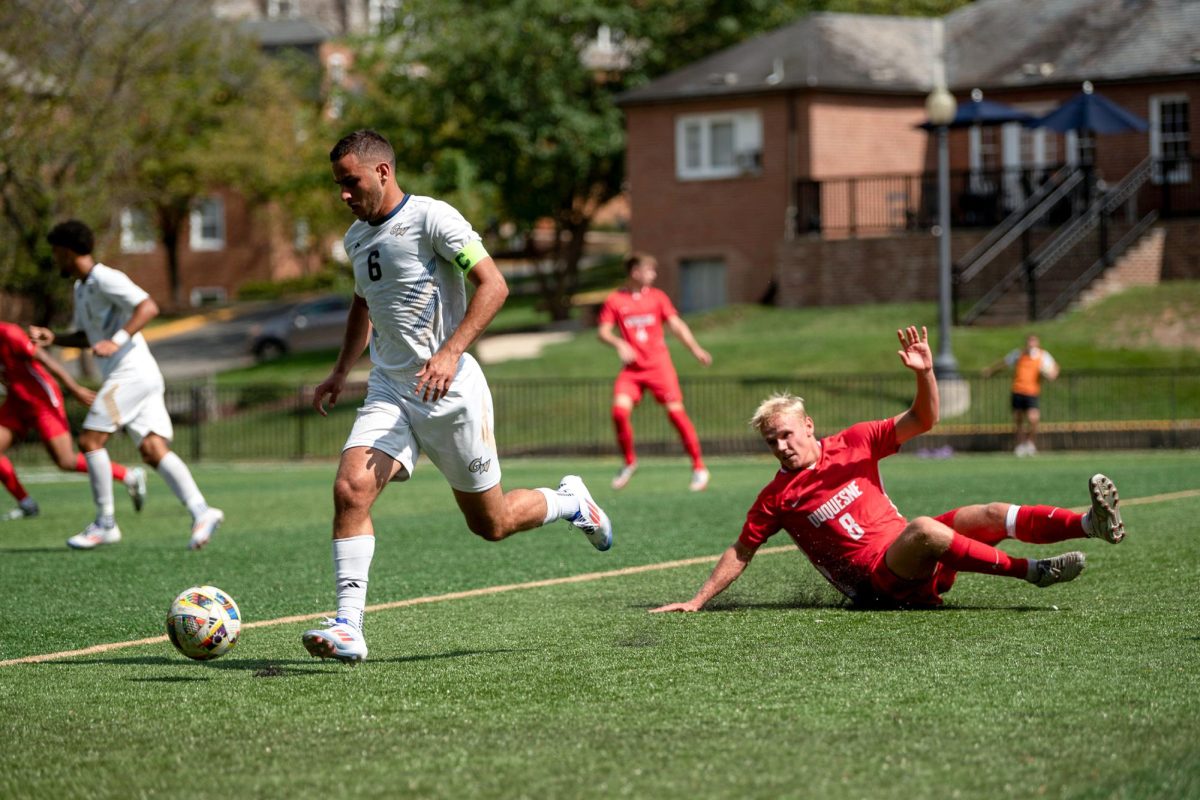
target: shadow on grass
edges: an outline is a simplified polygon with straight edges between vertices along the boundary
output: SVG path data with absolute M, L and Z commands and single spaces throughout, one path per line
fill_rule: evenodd
M 341 668 L 341 664 L 335 660 L 318 661 L 311 659 L 250 659 L 226 658 L 208 661 L 188 661 L 181 657 L 159 656 L 127 656 L 125 657 L 80 659 L 45 662 L 57 666 L 86 665 L 178 667 L 191 670 L 204 669 L 231 671 L 252 672 L 254 677 L 264 678 L 300 675 L 316 675 L 328 673 L 331 668 Z M 406 663 L 508 653 L 529 652 L 528 648 L 500 648 L 484 650 L 456 650 L 443 653 L 420 654 L 368 660 L 372 663 Z M 190 674 L 186 675 L 168 675 L 128 678 L 129 682 L 164 683 L 210 680 L 208 676 Z

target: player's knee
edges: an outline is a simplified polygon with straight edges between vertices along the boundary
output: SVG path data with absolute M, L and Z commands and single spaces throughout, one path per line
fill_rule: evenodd
M 949 529 L 931 517 L 922 516 L 913 518 L 905 529 L 904 534 L 910 543 L 923 549 L 936 550 L 944 549 L 947 539 L 950 534 Z
M 334 504 L 336 510 L 346 510 L 361 507 L 370 507 L 374 493 L 372 484 L 369 476 L 361 476 L 357 477 L 342 475 L 338 475 L 335 479 L 333 486 Z
M 62 471 L 75 472 L 77 460 L 74 453 L 67 455 L 54 454 L 54 459 L 56 467 Z

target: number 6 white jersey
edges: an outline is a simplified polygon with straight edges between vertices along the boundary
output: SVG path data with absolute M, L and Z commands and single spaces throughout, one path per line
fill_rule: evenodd
M 444 202 L 425 196 L 406 195 L 399 205 L 379 223 L 356 221 L 348 230 L 343 242 L 352 262 L 356 294 L 366 300 L 373 328 L 369 348 L 373 364 L 387 372 L 414 373 L 433 355 L 461 323 L 467 306 L 465 272 L 455 264 L 455 257 L 463 248 L 481 238 L 457 210 Z

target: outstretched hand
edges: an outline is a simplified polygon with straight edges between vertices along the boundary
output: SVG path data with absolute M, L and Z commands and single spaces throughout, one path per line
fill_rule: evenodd
M 930 371 L 933 367 L 933 355 L 928 343 L 927 330 L 923 325 L 919 332 L 915 326 L 910 326 L 906 329 L 896 331 L 902 348 L 897 352 L 904 366 L 916 372 Z

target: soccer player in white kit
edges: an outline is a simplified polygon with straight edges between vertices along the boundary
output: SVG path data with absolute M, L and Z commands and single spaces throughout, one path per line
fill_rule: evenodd
M 45 328 L 30 327 L 30 338 L 42 346 L 91 347 L 104 381 L 84 421 L 78 445 L 84 454 L 97 513 L 94 522 L 66 542 L 73 549 L 90 549 L 120 541 L 122 535 L 115 521 L 111 461 L 105 446 L 111 434 L 124 427 L 137 446 L 144 462 L 155 469 L 191 514 L 193 522 L 189 544 L 191 550 L 204 547 L 225 518 L 221 509 L 209 507 L 184 461 L 169 448 L 174 430 L 164 402 L 164 380 L 140 330 L 159 313 L 156 303 L 124 273 L 95 261 L 93 255 L 94 233 L 83 223 L 72 219 L 55 226 L 48 235 L 55 262 L 66 277 L 75 277 L 73 332 L 60 334 Z
M 470 530 L 490 542 L 564 518 L 581 531 L 598 550 L 610 549 L 613 527 L 577 475 L 564 476 L 557 489 L 503 491 L 494 437 L 491 393 L 478 363 L 466 351 L 499 311 L 508 293 L 506 282 L 469 223 L 450 204 L 427 197 L 406 194 L 396 182 L 394 150 L 384 136 L 364 129 L 345 136 L 331 151 L 332 171 L 342 199 L 357 218 L 343 240 L 353 265 L 355 291 L 341 350 L 331 374 L 314 390 L 313 407 L 325 416 L 324 400 L 336 403 L 352 367 L 369 342 L 372 367 L 365 400 L 343 450 L 334 486 L 333 556 L 338 610 L 336 618 L 302 635 L 302 642 L 312 656 L 356 663 L 368 655 L 362 629 L 369 570 L 376 544 L 370 508 L 387 483 L 410 478 L 420 452 L 424 452 L 447 479 Z M 468 278 L 476 288 L 468 304 L 465 283 Z

